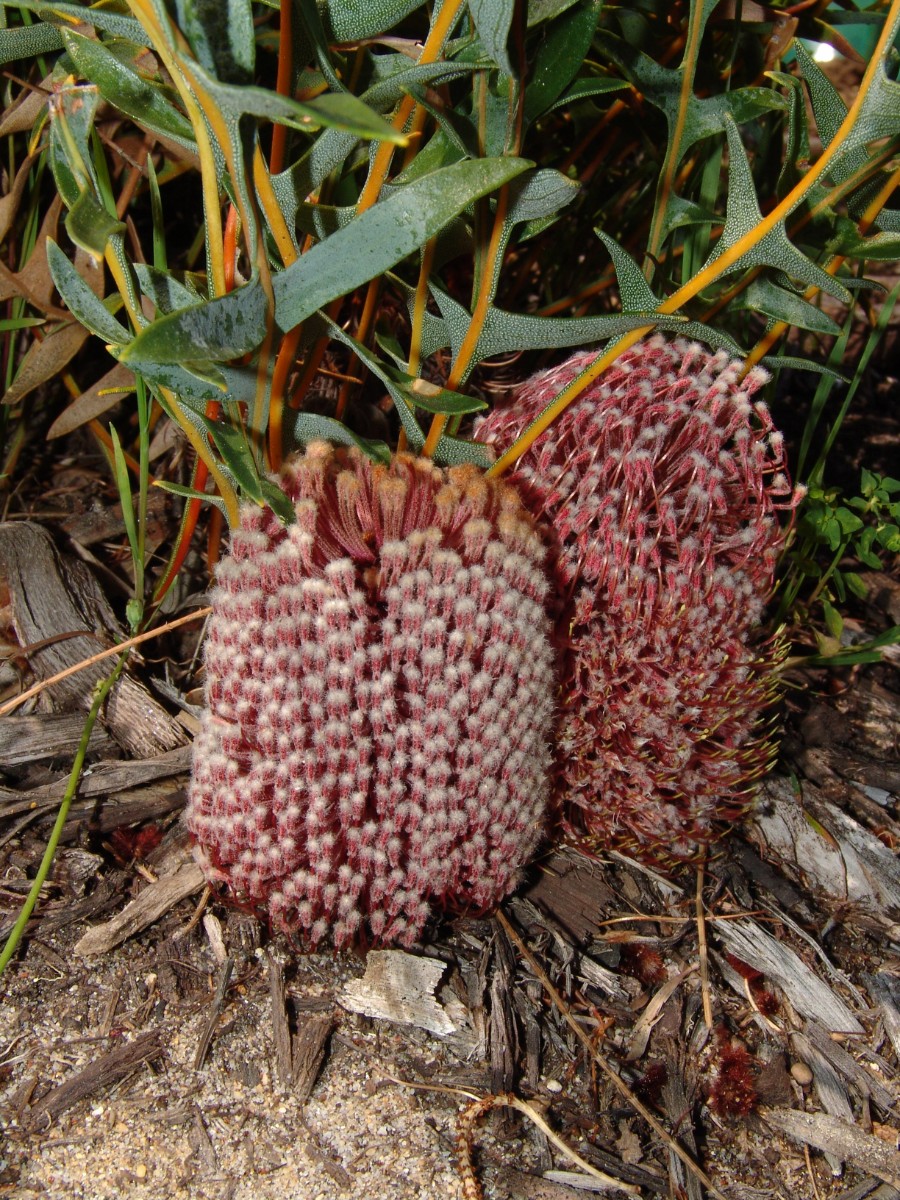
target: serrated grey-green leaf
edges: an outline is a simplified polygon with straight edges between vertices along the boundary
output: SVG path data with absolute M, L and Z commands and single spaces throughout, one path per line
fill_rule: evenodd
M 56 243 L 48 239 L 46 253 L 52 279 L 68 309 L 79 322 L 106 342 L 115 345 L 126 345 L 132 335 L 111 314 L 104 304 L 94 293 Z
M 225 295 L 199 305 L 180 309 L 155 321 L 136 338 L 120 358 L 136 366 L 147 361 L 162 364 L 175 364 L 191 360 L 228 361 L 251 351 L 261 343 L 266 333 L 267 304 L 265 294 L 257 280 Z
M 313 248 L 273 280 L 276 321 L 285 332 L 334 299 L 379 276 L 439 233 L 451 220 L 475 200 L 491 192 L 533 165 L 529 160 L 510 157 L 459 162 L 400 189 Z

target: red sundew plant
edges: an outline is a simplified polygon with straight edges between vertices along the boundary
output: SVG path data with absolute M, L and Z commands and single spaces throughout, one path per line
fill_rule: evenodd
M 720 1116 L 745 1116 L 752 1112 L 759 1102 L 759 1096 L 756 1085 L 757 1064 L 746 1048 L 739 1043 L 731 1041 L 726 1030 L 722 1027 L 717 1030 L 718 1053 L 716 1071 L 710 1090 L 708 1101 L 711 1109 Z
M 357 940 L 411 944 L 419 938 L 433 909 L 486 910 L 512 889 L 541 836 L 549 785 L 550 738 L 555 688 L 543 545 L 513 488 L 469 466 L 441 470 L 428 460 L 399 454 L 385 467 L 356 451 L 336 452 L 323 442 L 285 466 L 281 482 L 297 516 L 286 528 L 269 509 L 247 505 L 218 572 L 206 652 L 208 707 L 195 748 L 187 822 L 205 870 L 232 901 L 249 906 L 312 947 L 328 936 L 338 948 Z
M 769 766 L 774 748 L 760 717 L 770 700 L 779 644 L 760 640 L 758 631 L 784 541 L 778 510 L 792 506 L 781 439 L 763 405 L 752 401 L 766 374 L 754 368 L 741 380 L 739 362 L 686 341 L 657 336 L 626 352 L 606 374 L 579 397 L 525 455 L 511 477 L 548 533 L 562 651 L 561 715 L 556 766 L 558 796 L 568 831 L 594 848 L 618 847 L 666 862 L 691 858 L 746 808 L 756 780 Z M 536 377 L 480 424 L 479 437 L 502 448 L 591 362 L 591 354 L 578 353 L 559 366 Z

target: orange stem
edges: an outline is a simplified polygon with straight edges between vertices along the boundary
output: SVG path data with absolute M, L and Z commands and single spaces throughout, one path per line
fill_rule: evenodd
M 295 360 L 296 350 L 300 340 L 302 326 L 297 326 L 286 334 L 283 339 L 276 358 L 272 376 L 269 427 L 269 456 L 272 469 L 277 471 L 281 465 L 283 450 L 283 415 L 285 403 L 285 390 L 290 371 Z
M 289 96 L 291 92 L 293 62 L 292 57 L 293 42 L 292 27 L 293 0 L 280 0 L 279 48 L 276 87 L 277 94 Z M 270 170 L 272 174 L 279 174 L 284 168 L 286 152 L 287 126 L 275 122 L 273 126 L 270 159 Z
M 238 251 L 237 240 L 238 217 L 237 208 L 233 205 L 229 205 L 223 236 L 223 248 L 225 279 L 225 293 L 230 292 L 234 289 Z

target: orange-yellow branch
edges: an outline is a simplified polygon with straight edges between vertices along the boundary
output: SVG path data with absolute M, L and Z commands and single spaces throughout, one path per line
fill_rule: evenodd
M 827 171 L 854 127 L 884 57 L 893 41 L 900 16 L 900 0 L 893 0 L 877 45 L 863 76 L 856 96 L 832 141 L 803 178 L 756 226 L 704 267 L 689 281 L 658 306 L 657 313 L 661 315 L 675 314 L 687 302 L 720 277 L 783 221 Z M 654 327 L 651 323 L 620 338 L 560 394 L 488 471 L 488 475 L 498 475 L 515 464 L 545 430 L 555 422 L 572 402 L 622 354 Z

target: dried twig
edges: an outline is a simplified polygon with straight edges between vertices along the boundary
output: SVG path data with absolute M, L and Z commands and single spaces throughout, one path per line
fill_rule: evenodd
M 200 867 L 189 860 L 172 872 L 160 878 L 146 888 L 111 920 L 88 930 L 74 947 L 77 954 L 88 956 L 106 953 L 121 942 L 153 924 L 160 916 L 182 900 L 204 887 L 204 878 Z
M 559 1137 L 531 1104 L 510 1093 L 501 1093 L 480 1098 L 469 1104 L 460 1115 L 458 1121 L 457 1148 L 458 1164 L 462 1180 L 462 1200 L 483 1200 L 483 1192 L 475 1170 L 472 1158 L 472 1146 L 475 1123 L 491 1109 L 502 1106 L 512 1108 L 526 1116 L 558 1149 L 585 1173 L 608 1189 L 614 1189 L 634 1195 L 641 1194 L 637 1187 L 600 1171 L 580 1156 Z
M 234 958 L 228 957 L 222 967 L 217 983 L 216 990 L 210 1006 L 208 1017 L 199 1041 L 193 1064 L 194 1069 L 198 1070 L 203 1066 L 224 1001 L 234 965 Z
M 543 969 L 501 909 L 495 916 L 533 972 L 538 978 L 555 1006 L 596 1064 L 628 1103 L 651 1127 L 655 1133 L 671 1152 L 675 1154 L 717 1200 L 726 1200 L 723 1195 L 684 1149 L 668 1132 L 655 1116 L 636 1096 L 615 1071 L 572 1015 L 569 1009 Z
M 705 877 L 705 863 L 701 862 L 697 869 L 696 904 L 696 922 L 697 926 L 699 967 L 704 1019 L 709 1030 L 713 1028 L 713 1016 L 710 990 L 708 945 L 706 933 L 706 924 L 703 900 L 703 889 Z
M 38 683 L 0 706 L 0 717 L 13 711 L 26 701 L 46 689 L 76 673 L 88 668 L 99 662 L 191 622 L 204 618 L 212 612 L 211 607 L 207 606 L 142 634 L 135 636 L 79 662 Z

